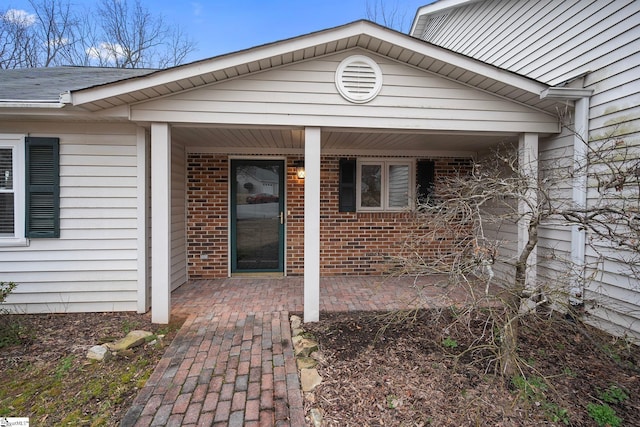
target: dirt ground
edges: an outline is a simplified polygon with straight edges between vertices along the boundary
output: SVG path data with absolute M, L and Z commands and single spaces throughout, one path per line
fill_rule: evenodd
M 319 323 L 305 325 L 306 330 L 317 337 L 326 361 L 318 368 L 324 381 L 313 393 L 314 402 L 306 401 L 307 408 L 321 408 L 326 426 L 533 426 L 545 425 L 598 426 L 588 408 L 602 409 L 606 403 L 622 426 L 640 426 L 640 356 L 638 348 L 582 325 L 562 319 L 527 321 L 521 332 L 522 375 L 515 381 L 503 381 L 494 374 L 495 365 L 492 352 L 482 346 L 487 331 L 481 314 L 461 322 L 459 314 L 448 311 L 425 311 L 416 312 L 414 321 L 392 324 L 383 313 L 353 313 L 323 314 Z M 150 322 L 149 316 L 130 313 L 90 313 L 86 314 L 28 315 L 18 317 L 24 335 L 22 344 L 0 348 L 0 416 L 29 416 L 35 425 L 117 425 L 179 328 L 181 320 L 161 330 Z M 146 329 L 158 334 L 167 334 L 159 345 L 145 345 L 101 363 L 88 363 L 84 357 L 88 347 L 120 336 L 133 329 Z M 611 412 L 601 412 L 602 419 L 615 422 Z
M 150 316 L 133 313 L 68 313 L 64 314 L 21 315 L 0 315 L 1 327 L 19 328 L 20 343 L 1 342 L 0 351 L 0 417 L 30 417 L 30 425 L 41 426 L 67 425 L 80 426 L 117 425 L 130 406 L 137 393 L 153 370 L 184 319 L 177 319 L 171 324 L 162 326 L 151 324 Z M 95 363 L 86 359 L 87 350 L 92 346 L 122 338 L 129 331 L 137 329 L 146 330 L 165 337 L 133 349 L 121 352 L 106 361 Z
M 318 368 L 323 381 L 306 403 L 307 409 L 320 408 L 326 426 L 538 426 L 542 425 L 573 426 L 640 426 L 640 355 L 637 347 L 628 345 L 624 340 L 614 339 L 584 325 L 561 318 L 527 319 L 521 330 L 521 374 L 511 381 L 504 381 L 495 374 L 495 356 L 490 347 L 483 347 L 489 341 L 478 337 L 489 336 L 483 312 L 461 319 L 454 313 L 446 311 L 419 311 L 411 321 L 395 324 L 383 313 L 324 314 L 318 324 L 305 324 L 305 330 L 317 338 L 326 361 Z

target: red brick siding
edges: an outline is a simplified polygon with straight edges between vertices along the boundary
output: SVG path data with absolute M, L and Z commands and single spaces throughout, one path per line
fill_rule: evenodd
M 338 201 L 339 157 L 323 156 L 321 166 L 321 266 L 320 271 L 322 276 L 381 274 L 388 268 L 388 255 L 398 253 L 402 243 L 414 228 L 412 212 L 382 213 L 351 213 L 339 212 Z M 226 277 L 228 262 L 228 218 L 227 214 L 228 194 L 228 161 L 226 155 L 200 154 L 190 154 L 188 161 L 188 257 L 190 278 Z M 286 223 L 287 227 L 286 252 L 287 259 L 285 264 L 289 275 L 302 275 L 304 268 L 304 180 L 298 179 L 293 162 L 300 157 L 289 157 L 287 161 L 286 198 Z M 434 159 L 436 177 L 469 170 L 470 159 Z M 207 255 L 208 259 L 203 260 L 202 255 Z M 430 251 L 428 244 L 424 250 Z
M 228 256 L 228 163 L 227 156 L 207 154 L 189 154 L 187 161 L 187 212 L 188 272 L 190 278 L 210 278 L 227 276 Z

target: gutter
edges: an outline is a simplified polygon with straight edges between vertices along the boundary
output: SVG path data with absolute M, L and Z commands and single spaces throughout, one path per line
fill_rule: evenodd
M 62 108 L 66 105 L 71 103 L 71 95 L 69 91 L 61 93 L 58 101 L 53 101 L 49 99 L 0 99 L 0 108 L 31 108 L 54 109 L 58 109 Z
M 540 99 L 552 99 L 574 101 L 574 122 L 573 155 L 574 171 L 580 171 L 574 174 L 572 198 L 574 204 L 579 210 L 587 207 L 587 162 L 589 134 L 589 118 L 590 98 L 594 91 L 590 89 L 584 89 L 565 87 L 551 87 L 541 92 Z M 569 303 L 573 306 L 581 305 L 583 301 L 585 281 L 585 265 L 586 231 L 577 225 L 573 225 L 571 232 L 571 259 L 576 267 L 574 272 L 575 282 L 569 291 Z
M 58 109 L 62 108 L 66 105 L 61 102 L 57 102 L 49 100 L 24 100 L 4 99 L 0 99 L 0 108 L 29 108 L 52 109 Z

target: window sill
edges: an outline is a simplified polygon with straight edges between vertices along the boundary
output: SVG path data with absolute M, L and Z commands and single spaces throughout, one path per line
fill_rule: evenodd
M 0 237 L 0 248 L 7 247 L 28 247 L 30 242 L 29 243 L 29 239 L 25 238 L 4 238 Z

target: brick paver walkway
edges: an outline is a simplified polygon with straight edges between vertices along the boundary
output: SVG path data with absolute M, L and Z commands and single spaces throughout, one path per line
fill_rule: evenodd
M 305 425 L 302 395 L 291 343 L 289 312 L 303 312 L 303 279 L 299 277 L 287 278 L 236 278 L 194 281 L 184 285 L 172 293 L 172 315 L 189 316 L 122 421 L 121 426 L 283 426 L 301 427 Z M 387 310 L 407 307 L 407 303 L 415 299 L 416 293 L 413 281 L 409 279 L 385 279 L 374 277 L 347 277 L 321 279 L 321 311 Z M 427 307 L 448 305 L 465 299 L 466 295 L 458 290 L 454 295 L 442 287 L 428 286 L 423 289 L 419 305 Z

